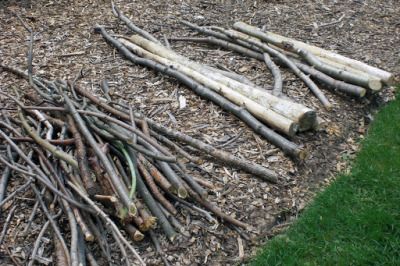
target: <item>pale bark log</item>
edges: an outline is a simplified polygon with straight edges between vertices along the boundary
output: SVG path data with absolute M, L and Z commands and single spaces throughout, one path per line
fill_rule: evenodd
M 312 66 L 324 73 L 330 76 L 349 83 L 361 86 L 365 88 L 368 88 L 375 91 L 380 90 L 382 87 L 381 81 L 378 79 L 371 78 L 367 76 L 355 74 L 350 72 L 343 69 L 338 68 L 334 66 L 326 64 L 320 60 L 315 55 L 308 51 L 304 49 L 300 48 L 293 48 L 296 49 L 299 55 Z
M 349 72 L 365 80 L 371 80 L 372 82 L 372 90 L 377 87 L 379 88 L 378 86 L 382 87 L 382 81 L 379 77 L 371 75 L 363 71 L 342 64 L 314 54 L 311 52 L 306 50 L 306 49 L 302 49 L 310 53 L 315 56 L 318 60 L 325 64 L 329 66 L 334 67 L 343 71 Z M 272 48 L 277 50 L 292 58 L 297 59 L 302 59 L 302 56 L 296 51 L 292 48 L 294 44 L 286 42 L 282 47 L 284 47 L 284 49 L 272 44 L 269 44 Z M 289 47 L 286 45 L 290 45 Z M 342 80 L 338 80 L 336 81 L 340 81 Z M 354 85 L 357 86 L 359 85 Z
M 294 59 L 295 64 L 297 65 L 299 69 L 308 74 L 319 81 L 320 82 L 324 83 L 329 86 L 338 90 L 346 93 L 360 98 L 364 97 L 366 93 L 366 89 L 363 88 L 359 86 L 354 85 L 338 80 L 336 80 L 329 76 L 319 71 L 312 67 L 302 63 Z
M 221 80 L 227 79 L 250 86 L 255 86 L 254 84 L 243 76 L 238 74 L 225 71 L 217 69 L 213 67 L 198 63 L 178 54 L 172 50 L 167 48 L 163 45 L 152 42 L 138 35 L 134 35 L 127 39 L 152 53 L 170 60 L 177 62 L 186 66 L 209 77 L 216 81 L 221 82 Z
M 230 88 L 267 108 L 296 122 L 302 130 L 309 130 L 315 122 L 316 115 L 314 111 L 300 104 L 279 98 L 274 96 L 262 89 L 244 84 L 204 68 L 201 64 L 192 61 L 162 46 L 149 41 L 137 35 L 134 35 L 129 39 L 134 43 L 149 51 L 150 52 L 159 56 L 183 65 L 194 71 L 197 71 L 207 77 Z
M 226 77 L 234 80 L 247 85 L 251 86 L 255 86 L 255 84 L 248 79 L 242 75 L 238 74 L 234 72 L 231 72 L 220 69 L 206 65 L 202 66 L 212 71 L 214 71 Z
M 269 128 L 246 110 L 235 104 L 211 89 L 204 86 L 180 72 L 148 59 L 136 56 L 131 52 L 120 42 L 109 35 L 103 27 L 96 25 L 95 30 L 103 36 L 105 40 L 120 51 L 119 52 L 131 62 L 139 65 L 147 67 L 170 77 L 174 78 L 189 88 L 198 95 L 204 99 L 208 100 L 221 107 L 222 109 L 235 115 L 247 125 L 255 132 L 278 147 L 281 148 L 284 153 L 298 159 L 303 160 L 307 157 L 307 152 L 299 147 L 298 145 L 288 140 Z M 93 102 L 108 111 L 115 112 L 117 116 L 122 117 L 126 120 L 130 119 L 128 115 L 119 111 L 110 109 L 110 107 L 92 95 L 82 90 L 80 91 Z M 18 74 L 23 72 L 17 69 L 11 68 L 11 71 Z
M 377 77 L 381 79 L 386 84 L 390 85 L 394 82 L 394 77 L 392 73 L 383 70 L 369 65 L 365 63 L 349 58 L 333 52 L 289 38 L 270 32 L 264 32 L 260 29 L 256 27 L 247 24 L 243 22 L 236 22 L 233 26 L 233 28 L 245 33 L 251 35 L 260 39 L 266 42 L 271 43 L 277 46 L 281 47 L 283 42 L 287 42 L 291 43 L 297 47 L 304 49 L 312 53 L 317 56 L 328 59 L 341 64 L 364 72 L 368 74 L 373 77 Z
M 287 56 L 280 52 L 263 43 L 258 39 L 237 31 L 231 30 L 224 30 L 224 33 L 233 38 L 239 39 L 247 42 L 257 48 L 261 49 L 275 57 L 276 57 L 285 65 L 293 71 L 293 73 L 297 75 L 308 87 L 321 102 L 325 108 L 329 110 L 333 107 L 324 94 L 313 81 L 298 68 Z
M 336 80 L 325 74 L 301 62 L 295 58 L 292 58 L 293 61 L 299 69 L 300 69 L 305 73 L 325 84 L 342 92 L 359 97 L 364 97 L 366 91 L 364 88 L 354 85 L 346 83 L 342 81 Z M 262 61 L 264 60 L 263 54 L 255 51 L 227 41 L 218 39 L 213 37 L 208 37 L 206 38 L 170 38 L 170 40 L 179 41 L 185 41 L 204 42 L 231 50 L 243 55 Z M 272 46 L 274 48 L 281 49 L 275 46 Z
M 183 65 L 153 54 L 134 44 L 124 39 L 119 39 L 120 42 L 133 52 L 142 57 L 150 59 L 167 66 L 174 68 L 209 88 L 219 93 L 233 102 L 244 107 L 260 119 L 282 132 L 292 137 L 297 131 L 297 124 L 285 117 L 271 110 L 266 108 L 228 87 L 211 79 L 208 78 L 200 73 L 193 70 Z

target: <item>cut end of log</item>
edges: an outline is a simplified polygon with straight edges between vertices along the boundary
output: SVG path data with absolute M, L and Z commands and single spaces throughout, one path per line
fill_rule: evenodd
M 85 233 L 85 240 L 89 242 L 93 242 L 95 238 L 94 238 L 93 234 L 89 233 Z
M 157 224 L 157 220 L 156 217 L 150 216 L 152 217 L 150 217 L 145 220 L 144 221 L 144 228 L 146 228 L 145 232 L 146 231 L 151 229 L 155 229 L 155 228 Z
M 144 234 L 143 234 L 139 231 L 137 230 L 133 235 L 133 237 L 132 235 L 134 241 L 138 242 L 143 240 L 144 238 Z
M 358 95 L 356 95 L 360 98 L 363 98 L 366 94 L 366 90 L 365 89 L 361 89 L 363 90 L 360 90 Z
M 383 80 L 384 83 L 389 86 L 392 86 L 396 84 L 394 75 L 393 74 L 389 74 L 387 79 Z
M 299 130 L 299 125 L 296 123 L 292 123 L 289 128 L 288 133 L 287 131 L 288 136 L 293 137 L 294 137 Z
M 136 206 L 132 203 L 130 207 L 129 208 L 129 216 L 133 217 L 137 215 L 137 210 Z
M 171 243 L 173 243 L 177 237 L 177 234 L 175 233 L 173 234 L 168 238 Z
M 377 79 L 370 79 L 368 83 L 369 88 L 374 91 L 378 91 L 382 89 L 382 84 L 381 80 Z
M 127 232 L 134 241 L 140 241 L 144 239 L 144 234 L 137 229 L 137 228 L 130 224 L 126 224 L 125 227 L 126 232 Z
M 310 111 L 305 112 L 303 116 L 299 119 L 299 129 L 298 129 L 300 132 L 305 131 L 312 129 L 316 122 L 317 116 L 316 112 L 314 110 L 310 110 Z
M 179 187 L 177 191 L 178 198 L 179 197 L 183 199 L 187 198 L 188 194 L 187 190 L 183 187 Z
M 328 111 L 332 111 L 333 107 L 334 106 L 330 103 L 326 103 L 328 104 L 324 104 L 324 108 Z
M 307 159 L 309 155 L 309 154 L 306 150 L 302 149 L 300 151 L 299 149 L 298 156 L 299 160 L 303 161 Z
M 152 216 L 149 217 L 143 221 L 143 223 L 139 226 L 139 230 L 143 232 L 149 231 L 151 229 L 155 229 L 157 224 L 157 218 Z

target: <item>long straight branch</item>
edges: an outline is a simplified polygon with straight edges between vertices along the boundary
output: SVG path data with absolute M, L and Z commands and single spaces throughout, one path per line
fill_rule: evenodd
M 184 84 L 189 87 L 198 94 L 203 97 L 214 102 L 225 110 L 232 113 L 241 119 L 257 133 L 261 135 L 275 145 L 279 147 L 286 153 L 294 157 L 302 159 L 306 158 L 306 153 L 297 145 L 281 136 L 264 125 L 247 111 L 229 101 L 217 93 L 200 85 L 181 73 L 172 69 L 159 64 L 154 63 L 153 61 L 135 56 L 117 40 L 113 38 L 106 32 L 104 28 L 100 26 L 96 26 L 96 30 L 101 33 L 106 40 L 112 44 L 126 57 L 133 62 L 150 68 L 178 79 Z M 118 110 L 118 115 L 122 117 L 127 115 L 119 111 Z

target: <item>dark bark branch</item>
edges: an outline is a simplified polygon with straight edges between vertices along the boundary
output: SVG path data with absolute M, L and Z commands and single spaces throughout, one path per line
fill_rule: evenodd
M 272 93 L 272 94 L 276 96 L 280 96 L 282 93 L 282 89 L 283 83 L 281 74 L 279 69 L 277 65 L 275 64 L 267 53 L 265 53 L 263 54 L 264 58 L 264 61 L 271 72 L 274 78 L 274 87 Z
M 137 33 L 147 39 L 154 42 L 159 43 L 160 43 L 156 38 L 146 31 L 145 31 L 142 29 L 133 24 L 133 22 L 120 11 L 117 6 L 116 7 L 112 1 L 112 9 L 114 16 L 115 16 L 125 23 L 127 27 L 133 31 L 133 32 Z

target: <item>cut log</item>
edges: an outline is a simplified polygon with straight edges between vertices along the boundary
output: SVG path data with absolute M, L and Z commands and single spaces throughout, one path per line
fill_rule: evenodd
M 292 60 L 282 53 L 272 48 L 258 39 L 237 31 L 233 30 L 224 30 L 222 31 L 230 37 L 244 41 L 254 46 L 259 49 L 261 49 L 266 52 L 275 57 L 285 65 L 293 71 L 293 73 L 297 75 L 307 86 L 314 94 L 320 101 L 327 110 L 332 110 L 332 105 L 329 101 L 324 94 L 313 81 L 298 68 L 292 61 Z
M 216 92 L 204 86 L 182 73 L 171 68 L 167 68 L 163 65 L 148 59 L 136 56 L 131 52 L 121 43 L 116 39 L 110 36 L 104 28 L 96 24 L 95 31 L 101 34 L 105 40 L 118 49 L 119 52 L 131 62 L 154 70 L 177 80 L 189 88 L 198 95 L 204 99 L 208 100 L 221 107 L 222 109 L 235 115 L 255 132 L 278 147 L 281 148 L 284 153 L 296 159 L 304 160 L 307 156 L 307 152 L 292 141 L 290 141 L 269 128 L 258 120 L 249 112 L 245 109 L 233 103 Z M 107 110 L 110 111 L 104 103 L 98 103 Z M 127 119 L 127 115 L 123 113 L 118 113 Z M 92 97 L 91 100 L 96 101 L 89 93 L 88 97 Z M 22 71 L 12 70 L 18 73 Z
M 247 24 L 243 22 L 236 22 L 233 26 L 233 28 L 240 31 L 250 35 L 258 38 L 266 42 L 271 43 L 279 47 L 282 47 L 282 43 L 285 42 L 293 44 L 295 47 L 304 49 L 319 57 L 325 58 L 343 65 L 359 70 L 368 74 L 371 76 L 380 78 L 385 84 L 392 85 L 394 80 L 394 77 L 392 73 L 383 70 L 369 65 L 365 63 L 349 58 L 333 52 L 289 38 L 267 31 L 265 32 L 258 28 Z
M 319 81 L 333 88 L 343 92 L 357 97 L 360 98 L 364 97 L 366 93 L 366 89 L 362 88 L 362 87 L 350 84 L 347 83 L 339 80 L 336 80 L 329 76 L 319 71 L 312 67 L 307 65 L 300 62 L 295 59 L 293 59 L 298 68 L 302 70 L 305 74 L 306 73 Z
M 289 136 L 294 136 L 298 129 L 298 125 L 294 122 L 270 109 L 268 109 L 228 87 L 209 78 L 204 75 L 185 66 L 167 59 L 151 53 L 136 45 L 124 39 L 120 38 L 119 41 L 130 50 L 139 56 L 153 60 L 166 66 L 167 67 L 171 67 L 192 78 L 207 87 L 219 93 L 236 104 L 245 107 L 246 109 L 257 117 L 273 127 Z
M 238 74 L 234 72 L 227 71 L 213 67 L 205 65 L 203 67 L 207 68 L 208 70 L 216 72 L 226 77 L 234 80 L 247 85 L 251 86 L 255 86 L 255 84 L 248 79 L 242 75 Z
M 315 123 L 316 115 L 315 111 L 300 104 L 285 100 L 272 95 L 264 90 L 257 87 L 250 86 L 229 78 L 218 73 L 212 72 L 208 69 L 204 68 L 201 64 L 192 61 L 164 47 L 153 42 L 149 41 L 142 37 L 134 34 L 129 40 L 154 54 L 185 66 L 189 68 L 193 71 L 196 71 L 211 79 L 228 87 L 261 105 L 287 118 L 296 122 L 299 126 L 300 130 L 304 131 L 312 128 Z
M 336 80 L 325 74 L 319 71 L 314 68 L 307 65 L 294 58 L 292 59 L 296 66 L 304 72 L 320 82 L 347 94 L 353 95 L 360 98 L 365 96 L 366 91 L 364 88 L 343 82 L 343 81 Z M 177 38 L 168 38 L 172 41 L 188 41 L 209 43 L 209 44 L 225 48 L 225 49 L 234 51 L 240 54 L 262 61 L 264 60 L 263 54 L 230 42 L 212 37 L 201 38 L 183 37 Z
M 223 40 L 228 41 L 237 41 L 233 39 L 232 39 L 224 34 L 204 27 L 199 26 L 195 24 L 191 23 L 187 21 L 181 21 L 181 23 L 198 32 L 201 33 Z M 238 44 L 247 48 L 251 48 L 250 47 L 246 42 L 242 42 L 241 40 L 237 40 Z
M 376 91 L 380 90 L 382 88 L 382 84 L 379 79 L 371 78 L 368 76 L 356 74 L 347 71 L 342 68 L 338 68 L 334 66 L 326 64 L 320 60 L 315 55 L 304 49 L 300 48 L 295 48 L 300 56 L 312 66 L 324 73 L 330 76 L 346 82 L 364 87 Z

